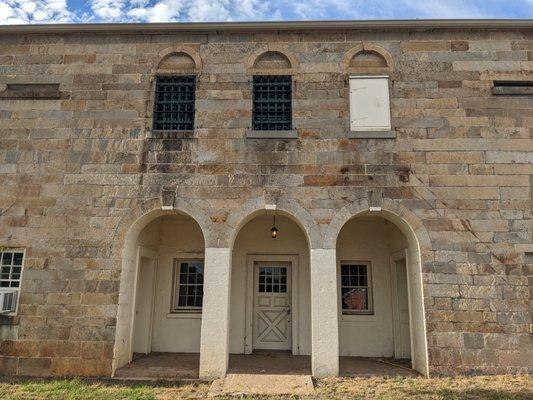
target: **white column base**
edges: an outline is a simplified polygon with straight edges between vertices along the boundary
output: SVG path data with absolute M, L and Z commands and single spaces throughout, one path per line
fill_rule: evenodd
M 312 372 L 315 377 L 337 376 L 339 372 L 339 350 L 337 280 L 336 249 L 311 249 L 310 265 L 311 285 L 311 314 L 312 336 Z
M 231 270 L 231 248 L 206 248 L 204 266 L 204 289 L 201 331 L 200 362 L 199 377 L 203 379 L 212 379 L 224 377 L 228 368 L 229 352 L 229 322 L 230 300 Z

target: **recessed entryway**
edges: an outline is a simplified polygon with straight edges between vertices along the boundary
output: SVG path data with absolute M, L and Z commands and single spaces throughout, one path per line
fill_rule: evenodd
M 121 339 L 120 362 L 117 355 L 116 366 L 121 366 L 135 359 L 129 374 L 161 376 L 161 378 L 198 377 L 198 355 L 200 347 L 200 327 L 202 314 L 204 241 L 202 231 L 196 222 L 187 215 L 174 213 L 162 215 L 148 222 L 132 240 L 128 258 L 131 262 L 128 298 L 131 308 L 128 312 L 128 328 L 124 329 L 126 337 Z M 181 353 L 190 353 L 189 356 L 175 357 Z M 183 365 L 176 364 L 178 359 L 182 361 Z M 188 235 L 181 235 L 185 230 Z
M 235 239 L 232 253 L 230 349 L 230 363 L 238 355 L 253 355 L 256 363 L 265 362 L 265 366 L 257 365 L 256 369 L 265 370 L 271 358 L 259 353 L 266 351 L 270 353 L 281 352 L 285 355 L 296 356 L 310 355 L 310 293 L 309 270 L 309 247 L 307 238 L 301 227 L 288 216 L 277 213 L 275 223 L 272 216 L 265 213 L 256 215 L 243 225 Z M 271 229 L 275 225 L 279 231 L 276 238 L 273 238 Z M 306 373 L 310 373 L 310 363 L 306 363 Z
M 415 242 L 403 233 L 396 224 L 379 215 L 372 214 L 350 219 L 339 232 L 336 249 L 338 266 L 339 331 L 340 355 L 348 357 L 388 359 L 400 364 L 404 363 L 422 373 L 426 373 L 423 301 L 421 288 L 422 284 L 417 262 L 417 247 Z

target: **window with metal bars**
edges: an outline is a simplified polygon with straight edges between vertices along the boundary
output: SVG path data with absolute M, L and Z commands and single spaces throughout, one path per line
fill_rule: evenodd
M 154 108 L 154 130 L 177 131 L 194 129 L 196 76 L 157 76 L 156 80 Z
M 264 130 L 270 131 L 279 130 L 292 130 L 292 77 L 287 75 L 267 75 L 263 76 L 253 76 L 253 99 L 252 122 L 252 130 Z

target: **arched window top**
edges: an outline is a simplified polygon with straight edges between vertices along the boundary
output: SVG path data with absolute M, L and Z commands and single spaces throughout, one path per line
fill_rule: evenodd
M 177 73 L 188 74 L 198 74 L 201 70 L 202 66 L 202 62 L 200 57 L 195 49 L 188 46 L 176 45 L 162 50 L 159 54 L 159 59 L 156 65 L 156 71 L 159 72 Z
M 344 68 L 346 73 L 378 73 L 391 72 L 393 69 L 393 60 L 390 54 L 386 50 L 379 46 L 364 42 L 348 51 L 344 60 Z
M 186 71 L 189 72 L 196 70 L 196 65 L 192 57 L 186 53 L 182 52 L 174 53 L 167 56 L 161 60 L 158 66 L 158 70 Z
M 379 68 L 388 67 L 387 63 L 385 59 L 381 54 L 371 51 L 366 51 L 364 50 L 354 55 L 350 61 L 349 67 L 356 68 Z
M 292 68 L 291 62 L 285 55 L 278 51 L 268 51 L 263 53 L 257 57 L 254 63 L 253 68 L 258 69 L 287 69 Z
M 257 51 L 250 56 L 247 62 L 247 72 L 250 74 L 258 74 L 267 75 L 271 74 L 288 75 L 294 75 L 298 68 L 298 62 L 295 56 L 282 47 L 275 45 L 268 45 L 266 49 L 262 48 Z

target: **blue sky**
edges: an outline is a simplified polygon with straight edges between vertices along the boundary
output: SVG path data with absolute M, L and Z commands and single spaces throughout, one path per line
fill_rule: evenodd
M 0 0 L 0 24 L 54 23 L 125 22 L 212 21 L 279 20 L 361 19 L 465 18 L 533 18 L 533 0 L 368 0 Z

